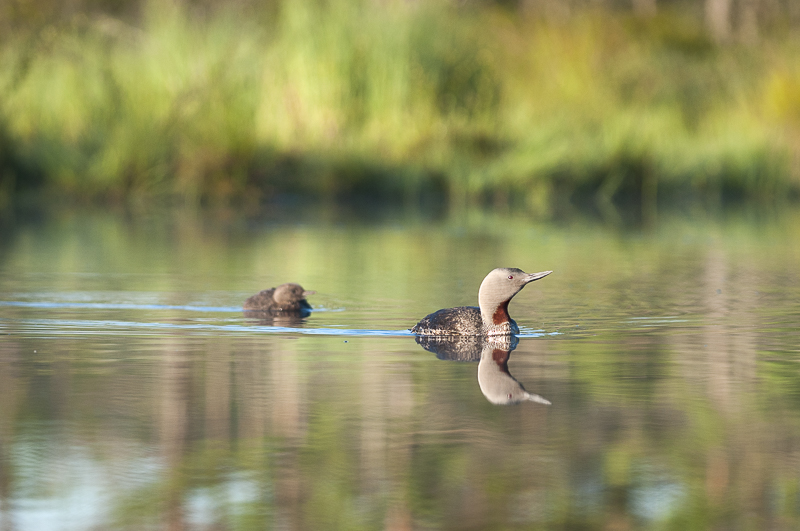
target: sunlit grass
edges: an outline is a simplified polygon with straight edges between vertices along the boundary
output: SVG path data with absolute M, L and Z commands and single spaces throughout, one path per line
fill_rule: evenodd
M 439 4 L 336 2 L 284 2 L 277 11 L 256 16 L 230 11 L 200 17 L 180 8 L 152 3 L 138 28 L 110 18 L 79 17 L 33 34 L 21 30 L 0 42 L 0 128 L 9 141 L 0 155 L 3 189 L 20 188 L 40 174 L 51 189 L 87 197 L 176 197 L 188 202 L 243 199 L 255 202 L 285 192 L 324 197 L 416 198 L 433 192 L 455 202 L 515 203 L 546 215 L 556 197 L 588 196 L 603 202 L 625 197 L 647 202 L 675 193 L 711 198 L 731 196 L 769 201 L 798 189 L 797 170 L 791 164 L 800 139 L 798 64 L 792 42 L 721 48 L 712 44 L 692 22 L 667 11 L 649 23 L 590 11 L 559 23 L 494 11 L 459 10 Z

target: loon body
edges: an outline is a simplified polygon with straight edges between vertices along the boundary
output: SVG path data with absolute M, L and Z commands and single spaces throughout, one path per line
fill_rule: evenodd
M 517 323 L 508 315 L 508 303 L 526 284 L 549 275 L 553 271 L 546 271 L 532 274 L 528 274 L 518 268 L 496 268 L 484 278 L 479 290 L 479 307 L 458 307 L 439 310 L 425 317 L 411 329 L 412 333 L 419 335 L 444 335 L 495 336 L 517 334 L 519 330 Z
M 274 288 L 263 290 L 247 299 L 243 307 L 244 311 L 259 312 L 282 313 L 301 313 L 306 314 L 310 313 L 311 307 L 304 297 L 316 293 L 313 291 L 308 291 L 298 284 L 294 283 L 286 283 Z

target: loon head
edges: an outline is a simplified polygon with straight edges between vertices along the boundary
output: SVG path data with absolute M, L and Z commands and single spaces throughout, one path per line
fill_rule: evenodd
M 306 298 L 306 296 L 314 294 L 315 291 L 304 290 L 301 285 L 294 283 L 285 283 L 275 288 L 273 295 L 273 299 L 278 306 L 285 306 L 297 303 Z
M 530 274 L 516 268 L 496 268 L 485 277 L 479 289 L 479 304 L 484 322 L 497 325 L 510 321 L 507 309 L 509 301 L 529 283 L 549 275 L 553 271 L 547 271 Z

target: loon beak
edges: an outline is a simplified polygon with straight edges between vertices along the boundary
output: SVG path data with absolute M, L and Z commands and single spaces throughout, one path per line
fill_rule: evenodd
M 316 291 L 312 290 L 304 290 L 302 295 L 304 296 L 302 297 L 307 297 L 305 296 L 316 294 Z
M 524 396 L 526 400 L 546 405 L 553 405 L 550 401 L 540 395 L 531 393 L 525 392 Z
M 543 271 L 545 272 L 540 272 L 532 274 L 529 274 L 525 280 L 526 284 L 533 281 L 538 280 L 552 273 L 552 271 Z

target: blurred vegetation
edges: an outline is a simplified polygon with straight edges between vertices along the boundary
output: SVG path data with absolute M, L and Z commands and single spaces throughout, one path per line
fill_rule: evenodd
M 526 2 L 385 2 L 357 1 L 230 2 L 220 7 L 200 2 L 71 2 L 67 7 L 44 1 L 8 3 L 0 15 L 0 204 L 7 204 L 25 190 L 96 200 L 145 200 L 167 198 L 191 204 L 236 202 L 254 207 L 286 195 L 334 199 L 365 198 L 414 203 L 432 201 L 514 205 L 546 217 L 566 204 L 588 200 L 602 211 L 622 202 L 637 205 L 646 216 L 660 202 L 694 198 L 713 203 L 733 199 L 769 203 L 798 195 L 800 188 L 800 44 L 790 16 L 769 21 L 771 30 L 722 41 L 704 24 L 700 2 L 664 2 L 648 15 L 608 3 L 566 2 L 560 15 Z

